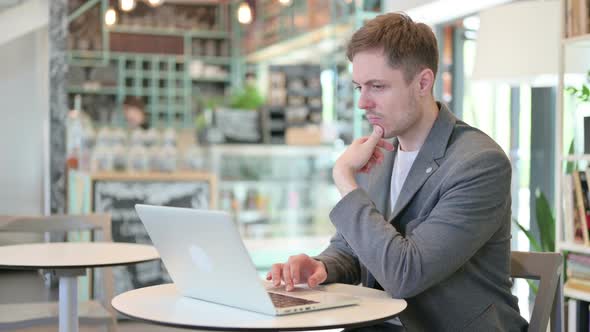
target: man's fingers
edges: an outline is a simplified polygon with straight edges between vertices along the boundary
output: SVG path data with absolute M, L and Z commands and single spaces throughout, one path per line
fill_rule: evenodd
M 392 151 L 395 149 L 394 145 L 386 140 L 380 139 L 377 144 L 377 146 L 378 146 L 385 149 L 385 150 Z
M 281 276 L 282 268 L 282 264 L 274 264 L 271 269 L 271 272 L 270 272 L 272 279 L 273 284 L 275 287 L 280 286 L 282 277 Z
M 363 136 L 365 137 L 361 137 L 358 139 L 358 143 L 362 144 L 366 142 L 369 138 L 369 136 Z
M 395 146 L 393 144 L 388 141 L 381 138 L 383 134 L 383 132 L 379 135 L 379 139 L 375 145 L 386 150 L 391 151 L 395 150 Z M 375 133 L 375 129 L 372 134 L 372 135 L 358 138 L 357 140 L 359 144 L 363 144 L 369 140 Z M 374 127 L 378 128 L 382 131 L 381 127 L 377 126 Z
M 284 280 L 286 286 L 286 290 L 289 291 L 293 289 L 294 287 L 293 282 L 291 276 L 291 271 L 290 264 L 288 263 L 283 265 L 283 272 L 282 270 L 283 282 Z
M 368 173 L 372 170 L 375 165 L 375 162 L 371 160 L 372 161 L 369 161 L 365 166 L 367 174 Z
M 314 273 L 308 278 L 308 286 L 311 288 L 315 287 L 326 280 L 327 277 L 325 269 L 323 267 L 323 263 L 320 262 L 322 265 L 317 268 L 316 269 Z
M 317 281 L 317 277 L 314 276 L 316 275 L 313 275 L 308 278 L 308 282 L 307 282 L 309 287 L 311 288 L 315 287 L 320 283 Z
M 300 265 L 302 264 L 296 263 L 292 264 L 290 264 L 291 274 L 293 284 L 298 284 L 300 281 Z
M 378 161 L 376 162 L 380 163 L 384 160 L 384 156 L 383 152 L 378 149 L 376 149 L 375 151 L 374 149 L 373 156 Z
M 369 164 L 371 168 L 375 166 L 378 162 L 378 158 L 374 153 L 370 158 L 368 164 Z

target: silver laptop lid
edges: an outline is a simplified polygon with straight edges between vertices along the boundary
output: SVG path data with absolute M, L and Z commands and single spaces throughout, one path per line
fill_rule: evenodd
M 229 214 L 221 211 L 201 210 L 143 205 L 137 204 L 135 208 L 153 243 L 159 252 L 169 274 L 182 295 L 222 304 L 274 315 L 276 311 L 242 242 L 240 235 Z

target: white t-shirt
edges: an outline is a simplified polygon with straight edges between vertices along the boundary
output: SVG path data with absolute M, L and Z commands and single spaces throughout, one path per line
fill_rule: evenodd
M 403 185 L 416 158 L 418 154 L 419 150 L 407 152 L 400 149 L 398 149 L 394 162 L 391 179 L 390 190 L 390 194 L 391 210 L 393 210 L 398 198 Z

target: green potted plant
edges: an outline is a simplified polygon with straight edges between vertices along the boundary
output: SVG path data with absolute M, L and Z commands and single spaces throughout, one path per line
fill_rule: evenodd
M 260 108 L 264 103 L 264 99 L 253 84 L 247 83 L 243 88 L 233 92 L 229 99 L 229 103 L 227 107 L 218 107 L 215 113 L 216 123 L 228 142 L 251 143 L 256 143 L 260 142 L 262 138 Z

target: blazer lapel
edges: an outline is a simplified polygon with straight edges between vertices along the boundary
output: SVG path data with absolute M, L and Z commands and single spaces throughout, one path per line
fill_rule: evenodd
M 392 143 L 397 148 L 390 152 L 386 150 L 382 150 L 384 154 L 384 162 L 373 170 L 369 175 L 368 186 L 368 192 L 377 210 L 381 212 L 387 221 L 391 211 L 390 196 L 390 190 L 391 176 L 398 144 L 397 140 L 395 137 Z M 376 281 L 374 277 L 367 268 L 363 268 L 366 282 L 365 286 L 371 288 L 375 288 Z
M 390 194 L 390 187 L 392 171 L 398 144 L 397 137 L 391 142 L 396 148 L 392 151 L 382 150 L 384 154 L 384 162 L 372 172 L 369 174 L 368 191 L 372 197 L 372 200 L 376 207 L 383 215 L 386 220 L 391 213 Z
M 437 103 L 439 106 L 439 114 L 426 140 L 420 150 L 403 185 L 393 211 L 388 219 L 391 222 L 407 205 L 417 192 L 431 175 L 437 170 L 438 166 L 437 159 L 443 157 L 451 134 L 457 120 L 445 105 Z

